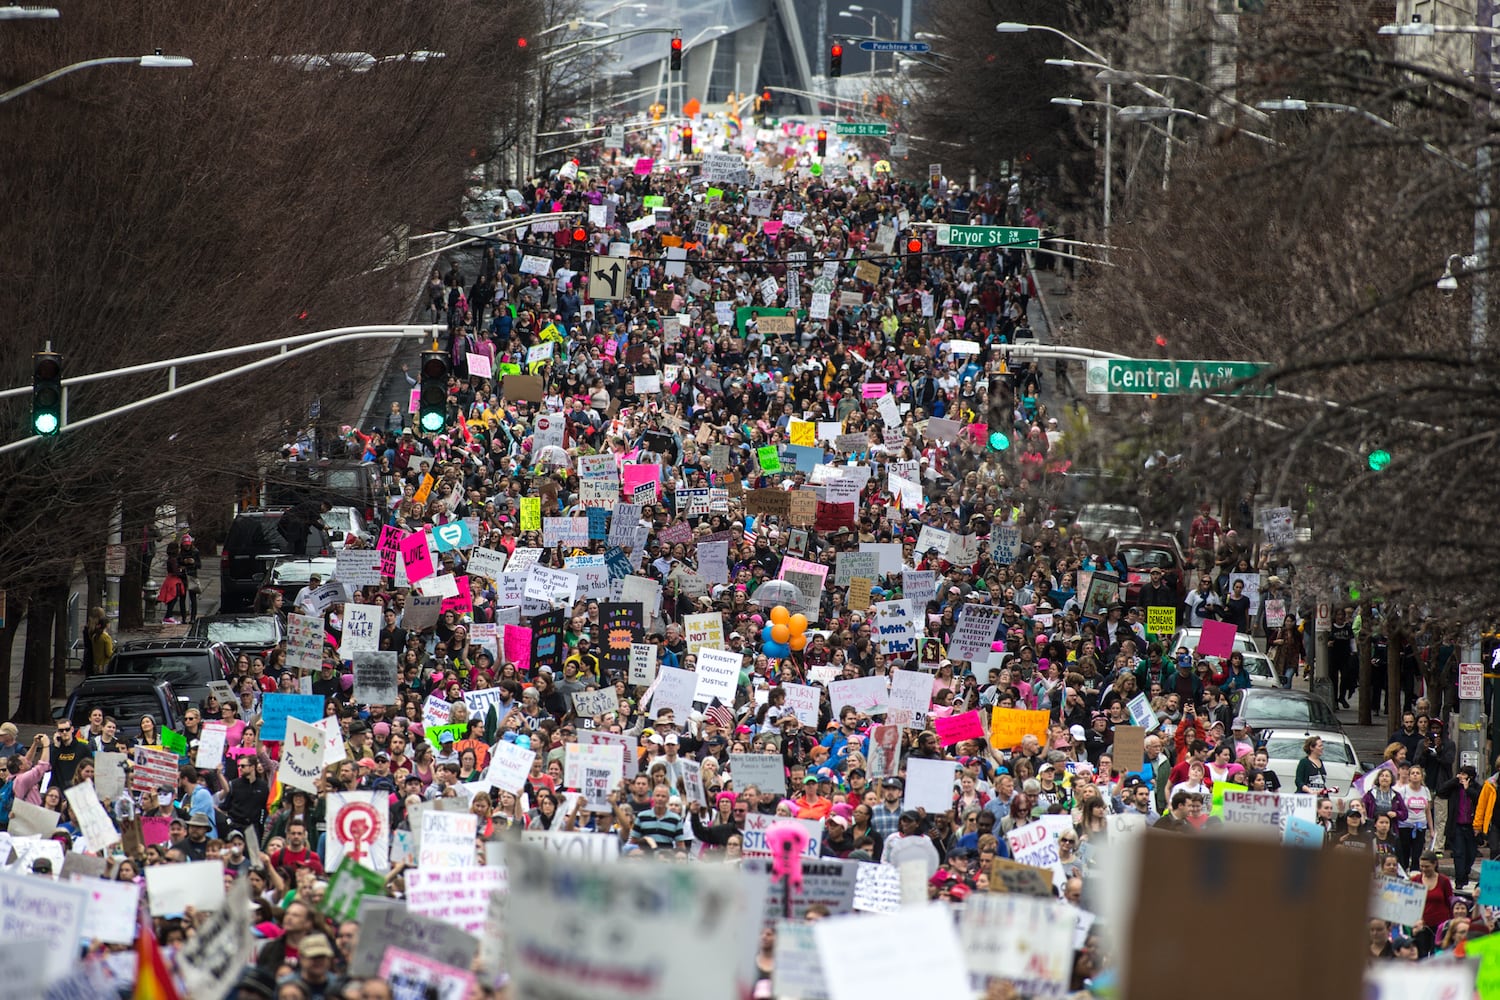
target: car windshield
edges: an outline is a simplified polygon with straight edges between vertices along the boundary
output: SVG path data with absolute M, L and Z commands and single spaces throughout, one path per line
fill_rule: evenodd
M 1089 505 L 1080 513 L 1079 520 L 1106 524 L 1138 527 L 1142 526 L 1141 516 L 1138 510 L 1129 507 L 1116 505 Z
M 1269 661 L 1265 657 L 1251 656 L 1245 656 L 1244 661 L 1247 673 L 1253 676 L 1260 676 L 1269 677 L 1274 676 Z
M 107 717 L 114 718 L 120 730 L 130 734 L 138 733 L 141 716 L 150 715 L 159 726 L 171 721 L 162 719 L 162 707 L 153 694 L 146 692 L 88 692 L 80 691 L 76 699 L 71 718 L 75 725 L 80 727 L 87 726 L 90 713 L 95 708 L 101 709 Z
M 212 679 L 209 654 L 206 650 L 202 652 L 159 655 L 150 654 L 136 655 L 123 655 L 118 658 L 113 674 L 145 674 L 166 680 L 175 685 L 206 685 Z
M 1273 738 L 1267 742 L 1266 746 L 1269 758 L 1300 760 L 1303 755 L 1304 736 L 1294 738 Z M 1354 763 L 1349 745 L 1337 740 L 1324 738 L 1323 762 L 1327 763 L 1342 764 L 1350 764 Z
M 1120 547 L 1118 551 L 1120 556 L 1124 558 L 1127 566 L 1133 569 L 1148 568 L 1175 568 L 1176 562 L 1174 554 L 1164 549 L 1148 548 Z
M 204 628 L 208 638 L 216 642 L 235 643 L 260 642 L 270 644 L 276 640 L 276 632 L 274 620 L 269 616 L 258 616 L 254 618 L 230 619 L 206 622 Z
M 302 561 L 280 564 L 273 568 L 273 581 L 280 584 L 304 584 L 308 582 L 312 574 L 318 574 L 322 580 L 327 581 L 332 577 L 336 567 L 335 560 L 315 560 L 313 561 Z
M 1311 726 L 1332 726 L 1336 722 L 1331 712 L 1320 701 L 1283 697 L 1248 697 L 1251 693 L 1246 691 L 1247 697 L 1240 710 L 1241 714 L 1255 719 L 1258 728 L 1269 728 L 1265 723 L 1276 722 L 1296 723 Z
M 322 519 L 325 524 L 341 533 L 346 533 L 353 530 L 353 521 L 352 512 L 345 510 L 339 510 L 335 509 L 323 514 Z

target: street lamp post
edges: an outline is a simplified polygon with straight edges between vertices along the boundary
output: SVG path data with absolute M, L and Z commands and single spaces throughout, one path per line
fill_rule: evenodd
M 1112 151 L 1112 132 L 1113 112 L 1107 110 L 1105 116 L 1105 142 L 1103 226 L 1103 242 L 1107 247 L 1110 243 L 1113 156 Z M 995 24 L 995 31 L 1003 34 L 1042 31 L 1054 34 L 1073 45 L 1100 63 L 1109 66 L 1109 60 L 1103 55 L 1065 32 L 1051 26 L 1008 21 Z M 1105 103 L 1113 108 L 1112 84 L 1106 84 Z
M 103 65 L 131 64 L 146 68 L 191 68 L 194 62 L 189 58 L 176 56 L 165 56 L 159 52 L 153 55 L 126 57 L 105 57 L 85 60 L 60 68 L 22 85 L 0 94 L 0 103 L 8 102 L 63 76 L 85 69 Z

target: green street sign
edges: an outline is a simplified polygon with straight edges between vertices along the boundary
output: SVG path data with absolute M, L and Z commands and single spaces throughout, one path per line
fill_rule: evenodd
M 888 132 L 888 125 L 884 123 L 862 122 L 837 122 L 836 127 L 836 135 L 869 136 L 886 136 Z
M 942 246 L 975 247 L 991 248 L 1002 247 L 1038 248 L 1040 232 L 1039 228 L 1021 227 L 971 226 L 939 224 L 937 228 L 937 243 Z
M 1091 394 L 1197 394 L 1266 396 L 1274 393 L 1273 387 L 1259 386 L 1230 390 L 1220 388 L 1255 377 L 1271 366 L 1261 363 L 1213 361 L 1133 360 L 1111 360 L 1087 361 L 1086 390 Z

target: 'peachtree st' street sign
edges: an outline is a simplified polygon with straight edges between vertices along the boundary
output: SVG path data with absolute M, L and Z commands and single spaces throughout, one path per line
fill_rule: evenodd
M 1116 394 L 1184 394 L 1209 393 L 1219 395 L 1269 395 L 1273 391 L 1270 387 L 1256 386 L 1235 390 L 1221 388 L 1255 377 L 1270 366 L 1260 363 L 1212 361 L 1112 360 L 1091 360 L 1087 363 L 1086 390 L 1091 393 Z

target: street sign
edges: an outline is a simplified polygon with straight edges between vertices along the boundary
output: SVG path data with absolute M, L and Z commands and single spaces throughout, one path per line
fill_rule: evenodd
M 1040 229 L 1036 228 L 1022 227 L 972 226 L 941 224 L 936 227 L 938 244 L 944 246 L 979 247 L 1017 247 L 1035 249 L 1039 246 Z
M 1086 389 L 1089 393 L 1112 394 L 1182 394 L 1209 393 L 1219 395 L 1271 395 L 1273 391 L 1270 387 L 1252 387 L 1230 391 L 1220 391 L 1220 387 L 1254 377 L 1269 367 L 1265 364 L 1247 362 L 1112 359 L 1087 361 Z
M 109 578 L 118 579 L 124 576 L 125 571 L 127 550 L 125 544 L 110 544 L 106 546 L 105 559 L 105 576 Z
M 1318 632 L 1323 632 L 1331 628 L 1331 606 L 1326 602 L 1320 602 L 1316 605 L 1315 614 L 1315 627 Z
M 1483 696 L 1483 665 L 1479 663 L 1459 663 L 1458 692 L 1460 700 L 1481 700 Z
M 589 297 L 594 300 L 617 299 L 628 297 L 629 291 L 627 286 L 629 268 L 627 259 L 602 256 L 593 256 L 589 270 Z
M 836 127 L 836 135 L 867 136 L 886 136 L 888 132 L 888 125 L 884 123 L 862 122 L 837 122 Z
M 898 157 L 906 157 L 909 153 L 909 141 L 906 134 L 902 133 L 894 136 L 891 140 L 890 154 L 893 158 Z
M 865 40 L 859 43 L 859 48 L 864 51 L 873 52 L 893 52 L 923 53 L 931 51 L 931 44 L 923 42 L 884 41 Z

